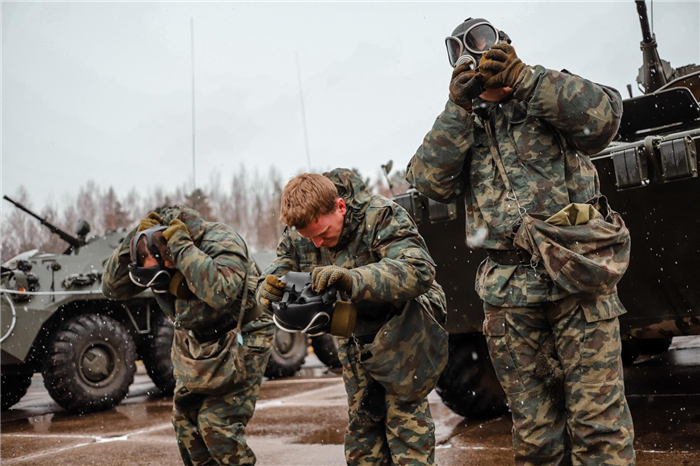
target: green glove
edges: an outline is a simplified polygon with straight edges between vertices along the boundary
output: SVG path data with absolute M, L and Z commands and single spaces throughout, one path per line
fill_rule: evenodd
M 272 311 L 272 303 L 281 301 L 285 290 L 285 284 L 278 278 L 272 275 L 268 275 L 263 283 L 262 283 L 258 292 L 258 303 L 269 311 Z
M 312 272 L 312 288 L 315 292 L 320 293 L 330 286 L 335 285 L 337 289 L 350 293 L 352 290 L 352 275 L 350 270 L 336 266 L 324 266 L 315 268 Z
M 469 95 L 469 89 L 466 85 L 478 74 L 477 71 L 468 69 L 469 63 L 463 63 L 463 64 L 454 69 L 449 87 L 450 99 L 456 104 L 463 108 L 470 113 L 472 112 L 472 99 Z
M 170 226 L 163 232 L 163 236 L 168 242 L 172 236 L 178 231 L 182 231 L 184 233 L 189 237 L 189 232 L 184 222 L 176 218 L 170 221 Z
M 150 212 L 147 216 L 140 221 L 136 231 L 140 232 L 158 225 L 161 225 L 163 221 L 159 215 L 155 212 Z
M 479 73 L 483 76 L 485 83 L 484 88 L 493 88 L 514 87 L 518 77 L 522 69 L 525 65 L 517 56 L 513 46 L 506 44 L 496 44 L 481 58 L 478 69 Z

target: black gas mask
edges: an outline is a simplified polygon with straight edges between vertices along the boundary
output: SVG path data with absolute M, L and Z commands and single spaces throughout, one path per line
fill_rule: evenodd
M 170 281 L 177 269 L 166 267 L 164 259 L 153 240 L 154 233 L 167 229 L 169 227 L 158 225 L 136 233 L 132 240 L 130 249 L 131 255 L 131 263 L 128 265 L 129 275 L 133 283 L 141 287 L 148 288 L 150 287 L 154 293 L 167 293 Z M 148 267 L 139 266 L 138 261 L 137 244 L 142 237 L 146 238 L 148 252 L 158 261 L 158 266 Z
M 481 58 L 493 45 L 505 40 L 508 44 L 512 43 L 509 37 L 505 32 L 497 30 L 491 23 L 482 18 L 468 18 L 453 31 L 451 36 L 445 38 L 450 65 L 454 68 L 466 62 L 470 63 L 469 69 L 476 69 Z
M 285 285 L 285 291 L 281 301 L 272 303 L 274 323 L 282 330 L 292 333 L 306 333 L 310 336 L 315 336 L 326 333 L 330 333 L 337 336 L 349 337 L 354 330 L 356 319 L 356 309 L 352 303 L 340 300 L 340 295 L 334 287 L 328 287 L 319 295 L 312 290 L 311 279 L 311 273 L 297 272 L 289 272 L 280 279 Z

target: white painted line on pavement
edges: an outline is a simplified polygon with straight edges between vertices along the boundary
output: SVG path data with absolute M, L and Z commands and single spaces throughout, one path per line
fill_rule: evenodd
M 284 379 L 273 380 L 267 379 L 263 381 L 262 385 L 273 385 L 280 384 L 284 385 L 297 384 L 327 383 L 336 383 L 340 384 L 343 382 L 342 378 L 334 377 L 328 377 L 330 378 L 307 379 L 293 379 L 291 380 L 286 378 Z
M 2 464 L 12 464 L 35 459 L 41 457 L 55 454 L 95 444 L 122 441 L 128 441 L 129 437 L 173 427 L 171 423 L 164 423 L 130 432 L 122 435 L 112 437 L 108 436 L 73 435 L 69 434 L 3 434 L 3 437 L 36 438 L 40 438 L 44 439 L 51 438 L 81 438 L 91 439 L 92 441 L 55 449 L 51 449 L 43 452 L 28 455 L 4 460 Z
M 337 390 L 339 384 L 335 384 L 331 386 L 303 392 L 280 398 L 258 402 L 255 409 L 263 409 L 275 406 L 289 406 L 289 401 L 310 396 L 316 398 L 316 396 L 323 393 Z

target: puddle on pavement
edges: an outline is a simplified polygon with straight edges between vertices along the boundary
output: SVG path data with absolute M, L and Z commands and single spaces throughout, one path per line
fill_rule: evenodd
M 328 428 L 324 429 L 320 429 L 302 436 L 296 441 L 294 443 L 304 444 L 329 445 L 342 445 L 344 442 L 344 438 L 345 430 L 338 428 Z

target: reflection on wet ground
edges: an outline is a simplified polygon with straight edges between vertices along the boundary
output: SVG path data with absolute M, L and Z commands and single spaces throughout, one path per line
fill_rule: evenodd
M 49 398 L 38 375 L 34 377 L 29 393 L 12 410 L 3 413 L 0 452 L 3 465 L 154 465 L 181 464 L 170 422 L 171 398 L 159 396 L 145 373 L 141 370 L 130 390 L 129 397 L 115 409 L 106 412 L 80 416 L 66 413 Z M 255 451 L 260 465 L 345 465 L 342 446 L 347 414 L 346 397 L 340 377 L 325 370 L 317 360 L 311 360 L 298 377 L 276 381 L 265 381 L 254 417 L 247 429 L 248 440 Z M 700 347 L 690 344 L 687 348 L 675 349 L 661 356 L 643 358 L 625 371 L 627 392 L 635 423 L 638 465 L 700 465 Z M 510 417 L 506 416 L 487 421 L 464 420 L 445 407 L 435 393 L 430 394 L 431 407 L 436 423 L 437 446 L 436 457 L 440 465 L 512 465 Z

